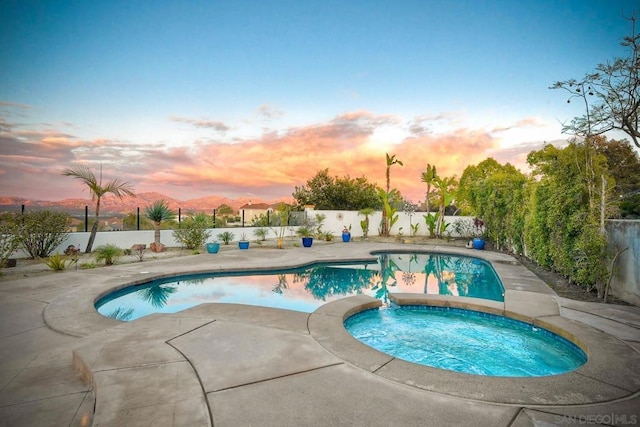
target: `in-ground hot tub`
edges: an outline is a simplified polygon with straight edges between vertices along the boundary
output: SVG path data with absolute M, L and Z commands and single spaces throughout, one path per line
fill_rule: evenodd
M 543 328 L 506 317 L 467 309 L 423 305 L 419 306 L 393 306 L 366 310 L 349 317 L 344 323 L 348 332 L 358 340 L 382 352 L 406 361 L 443 369 L 478 375 L 513 377 L 535 377 L 562 374 L 582 366 L 587 360 L 585 353 L 576 345 L 564 338 Z

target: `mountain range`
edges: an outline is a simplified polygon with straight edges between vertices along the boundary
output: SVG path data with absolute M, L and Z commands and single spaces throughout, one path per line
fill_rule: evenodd
M 292 203 L 294 199 L 285 197 L 269 201 L 253 198 L 242 198 L 232 199 L 216 195 L 182 201 L 156 192 L 138 193 L 135 197 L 126 197 L 121 200 L 112 195 L 106 195 L 101 200 L 101 213 L 134 213 L 138 207 L 142 210 L 147 206 L 159 200 L 165 200 L 170 208 L 176 212 L 180 208 L 183 212 L 192 211 L 211 211 L 223 204 L 230 206 L 236 211 L 243 205 L 265 203 L 270 205 L 280 202 Z M 26 210 L 40 210 L 45 209 L 60 210 L 72 213 L 84 212 L 85 206 L 89 206 L 89 212 L 95 212 L 95 202 L 89 199 L 75 198 L 56 201 L 46 201 L 32 200 L 20 197 L 0 196 L 0 212 L 19 212 L 24 204 Z

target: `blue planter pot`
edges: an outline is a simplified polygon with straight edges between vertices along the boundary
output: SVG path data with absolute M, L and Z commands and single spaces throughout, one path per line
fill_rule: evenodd
M 477 250 L 483 250 L 485 245 L 485 240 L 480 238 L 474 238 L 473 241 L 473 248 Z
M 243 250 L 247 250 L 249 247 L 249 241 L 239 241 L 238 244 L 239 249 Z
M 220 247 L 220 243 L 215 242 L 213 243 L 207 243 L 206 245 L 206 249 L 208 253 L 214 254 L 218 253 Z
M 345 242 L 349 242 L 351 239 L 351 234 L 349 233 L 342 233 L 342 241 Z
M 311 247 L 313 242 L 313 237 L 302 237 L 302 241 L 303 247 Z

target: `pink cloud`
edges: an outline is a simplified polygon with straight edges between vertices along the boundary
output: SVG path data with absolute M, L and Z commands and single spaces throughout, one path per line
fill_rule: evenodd
M 390 126 L 406 131 L 407 122 L 396 116 L 357 111 L 342 114 L 328 121 L 266 133 L 259 137 L 230 141 L 198 140 L 189 146 L 170 146 L 162 143 L 144 144 L 123 140 L 101 139 L 87 140 L 53 129 L 28 129 L 21 125 L 9 122 L 0 131 L 0 176 L 2 190 L 0 195 L 42 199 L 46 200 L 88 196 L 81 185 L 61 175 L 63 169 L 80 162 L 96 168 L 102 164 L 104 179 L 120 178 L 133 184 L 136 192 L 159 192 L 181 200 L 215 194 L 234 198 L 248 196 L 266 199 L 290 196 L 296 186 L 303 185 L 320 170 L 328 168 L 331 175 L 357 177 L 363 176 L 381 186 L 385 185 L 385 153 L 371 150 L 370 139 L 377 129 Z M 461 128 L 445 134 L 413 133 L 386 150 L 404 162 L 404 167 L 394 166 L 391 173 L 391 185 L 415 202 L 424 198 L 424 184 L 419 180 L 428 163 L 436 165 L 442 176 L 460 175 L 466 166 L 478 163 L 492 154 L 503 161 L 520 158 L 530 146 L 524 145 L 511 151 L 500 151 L 496 141 L 488 132 Z M 452 116 L 423 117 L 413 122 L 427 124 L 431 120 L 445 120 Z M 195 122 L 179 120 L 197 126 Z
M 231 129 L 230 127 L 220 121 L 200 119 L 196 119 L 173 116 L 170 119 L 175 122 L 179 122 L 186 123 L 198 128 L 205 128 L 212 129 L 219 132 L 225 132 Z

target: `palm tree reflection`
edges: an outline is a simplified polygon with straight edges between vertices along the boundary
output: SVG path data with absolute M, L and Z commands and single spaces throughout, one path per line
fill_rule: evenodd
M 177 291 L 177 287 L 169 285 L 153 285 L 155 286 L 150 286 L 144 289 L 140 290 L 138 294 L 142 300 L 150 303 L 153 307 L 157 308 L 161 308 L 166 307 L 169 296 Z
M 376 273 L 375 271 L 368 270 L 365 264 L 364 268 L 360 268 L 333 266 L 317 266 L 309 269 L 304 273 L 300 274 L 296 274 L 296 280 L 308 280 L 304 288 L 317 299 L 324 300 L 330 297 L 352 294 L 361 294 L 363 289 L 367 289 L 371 286 L 372 280 Z
M 133 308 L 126 309 L 123 307 L 118 307 L 114 310 L 106 316 L 117 320 L 126 321 L 130 320 L 133 314 L 134 310 Z
M 283 294 L 283 289 L 288 289 L 289 287 L 287 280 L 287 275 L 285 274 L 277 274 L 278 282 L 276 286 L 274 287 L 272 291 L 277 294 Z

